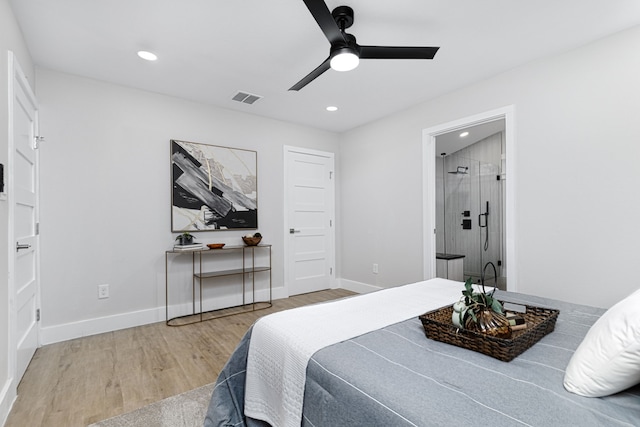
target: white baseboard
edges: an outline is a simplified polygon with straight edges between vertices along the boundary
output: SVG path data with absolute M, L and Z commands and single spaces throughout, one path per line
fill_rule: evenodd
M 40 344 L 45 345 L 98 334 L 159 322 L 166 320 L 165 306 L 118 314 L 51 326 L 40 328 Z M 338 280 L 339 287 L 358 293 L 366 293 L 382 289 L 382 288 L 358 282 L 342 279 Z M 211 309 L 234 306 L 233 300 L 220 299 L 215 301 L 214 306 L 210 300 L 206 307 Z M 272 300 L 283 299 L 289 297 L 286 287 L 272 288 Z M 181 306 L 170 306 L 170 313 L 189 313 L 188 303 Z M 263 301 L 268 299 L 268 291 L 256 291 L 256 300 Z
M 166 307 L 162 306 L 133 312 L 121 313 L 113 315 L 46 327 L 40 328 L 40 344 L 45 345 L 98 334 L 159 322 L 166 320 Z M 232 298 L 207 301 L 206 308 L 213 309 L 228 307 L 237 304 Z M 272 288 L 272 300 L 289 297 L 283 287 Z M 190 304 L 182 304 L 182 306 L 170 306 L 170 313 L 190 313 Z M 268 300 L 268 290 L 256 291 L 256 301 L 262 301 Z M 251 303 L 249 297 L 246 302 Z
M 17 396 L 17 391 L 16 387 L 13 383 L 13 378 L 11 378 L 6 381 L 4 385 L 0 391 L 0 426 L 4 426 L 6 422 L 11 409 L 14 402 Z
M 361 294 L 369 293 L 383 289 L 384 288 L 372 285 L 354 281 L 346 279 L 340 279 L 340 287 L 347 290 Z
M 46 327 L 40 328 L 40 344 L 45 345 L 97 334 L 158 322 L 164 320 L 165 316 L 165 306 L 138 311 L 118 314 L 113 315 Z
M 281 286 L 283 287 L 273 288 L 272 293 L 272 300 L 283 299 L 284 299 L 289 297 L 288 293 L 285 288 L 285 287 Z

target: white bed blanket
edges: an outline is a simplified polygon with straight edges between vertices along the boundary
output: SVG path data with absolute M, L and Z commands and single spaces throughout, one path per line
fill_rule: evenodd
M 265 421 L 275 427 L 300 426 L 307 366 L 310 357 L 317 351 L 325 347 L 417 316 L 431 310 L 453 303 L 459 299 L 464 288 L 463 283 L 442 279 L 432 279 L 427 281 L 401 286 L 328 303 L 302 307 L 265 316 L 255 323 L 252 333 L 247 363 L 245 399 L 245 416 Z

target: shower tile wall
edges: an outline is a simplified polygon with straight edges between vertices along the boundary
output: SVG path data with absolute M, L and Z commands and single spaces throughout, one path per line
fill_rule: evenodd
M 499 277 L 501 274 L 498 260 L 505 261 L 502 255 L 503 239 L 503 213 L 502 196 L 503 188 L 502 181 L 497 181 L 497 175 L 501 175 L 502 159 L 502 133 L 498 133 L 445 157 L 436 159 L 436 251 L 464 255 L 464 276 L 479 278 L 483 267 L 490 260 L 497 266 Z M 468 167 L 467 174 L 451 174 L 447 172 L 456 171 L 459 166 Z M 472 228 L 468 230 L 462 228 L 463 219 L 471 220 Z M 479 228 L 479 220 L 485 225 L 485 217 L 489 232 L 487 241 L 486 228 Z M 487 200 L 489 204 L 489 216 L 479 218 L 480 214 L 485 213 Z M 470 216 L 464 218 L 463 211 L 470 211 Z M 487 270 L 487 274 L 492 276 L 492 271 Z

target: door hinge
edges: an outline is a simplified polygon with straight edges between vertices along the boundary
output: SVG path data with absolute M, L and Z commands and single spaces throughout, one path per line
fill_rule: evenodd
M 333 179 L 332 178 L 333 171 L 329 171 L 329 179 Z
M 36 321 L 38 321 L 39 323 L 41 316 L 39 307 L 37 310 L 36 308 Z
M 330 218 L 330 227 L 332 227 L 332 221 Z
M 35 234 L 38 235 L 39 235 L 39 222 L 35 224 Z
M 331 266 L 330 269 L 330 275 L 334 274 L 332 272 L 332 270 L 333 270 Z

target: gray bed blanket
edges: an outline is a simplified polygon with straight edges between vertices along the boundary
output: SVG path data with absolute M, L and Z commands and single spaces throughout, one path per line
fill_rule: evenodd
M 505 301 L 560 309 L 555 331 L 509 363 L 475 352 L 427 339 L 419 318 L 412 319 L 324 348 L 313 355 L 307 367 L 302 426 L 318 427 L 359 426 L 450 426 L 454 425 L 531 426 L 640 426 L 640 386 L 603 398 L 587 398 L 568 393 L 563 387 L 564 370 L 575 350 L 590 327 L 605 310 L 509 292 L 495 294 Z M 204 426 L 233 426 L 266 427 L 267 423 L 243 417 L 246 360 L 251 334 L 249 330 L 217 379 Z

